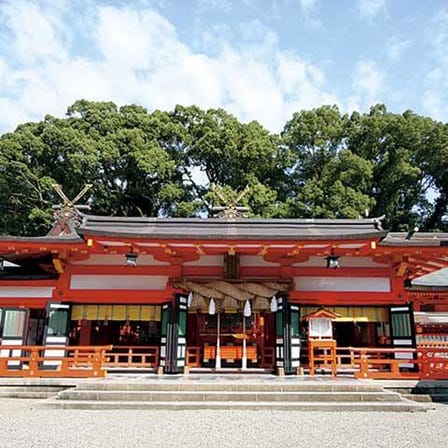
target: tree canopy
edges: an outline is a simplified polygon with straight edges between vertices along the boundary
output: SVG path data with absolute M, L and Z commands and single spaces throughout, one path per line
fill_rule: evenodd
M 203 110 L 196 106 L 178 106 L 172 111 L 149 111 L 138 105 L 117 106 L 113 103 L 79 100 L 69 107 L 65 118 L 45 117 L 41 122 L 20 124 L 16 130 L 0 136 L 0 234 L 41 235 L 48 231 L 53 221 L 52 205 L 60 202 L 52 186 L 58 182 L 69 197 L 74 197 L 86 183 L 94 184 L 88 201 L 93 214 L 132 216 L 211 216 L 211 207 L 220 202 L 209 186 L 214 182 L 233 195 L 249 184 L 250 188 L 242 203 L 250 208 L 250 216 L 304 218 L 357 218 L 363 216 L 386 216 L 385 226 L 391 230 L 406 230 L 417 225 L 426 230 L 447 230 L 448 182 L 448 125 L 406 110 L 403 114 L 389 113 L 384 105 L 376 105 L 367 113 L 342 114 L 335 105 L 294 113 L 280 134 L 273 134 L 255 121 L 243 123 L 223 109 Z

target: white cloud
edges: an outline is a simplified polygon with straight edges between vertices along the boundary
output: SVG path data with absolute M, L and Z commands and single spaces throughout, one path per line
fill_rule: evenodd
M 320 0 L 298 0 L 300 5 L 301 9 L 305 15 L 310 15 L 316 12 L 320 2 Z
M 394 61 L 400 58 L 403 54 L 411 45 L 411 41 L 406 39 L 401 39 L 397 36 L 393 36 L 387 41 L 386 48 L 388 58 Z
M 353 74 L 352 81 L 352 88 L 353 94 L 348 97 L 347 102 L 347 110 L 354 110 L 363 111 L 367 110 L 373 105 L 380 102 L 384 102 L 385 94 L 387 90 L 385 82 L 385 75 L 381 69 L 372 61 L 368 60 L 364 60 L 359 62 Z
M 424 82 L 425 86 L 429 87 L 433 87 L 435 85 L 440 84 L 446 81 L 446 76 L 444 72 L 441 68 L 437 67 L 429 71 L 426 75 L 424 79 Z
M 433 18 L 431 22 L 431 27 L 429 31 L 430 43 L 435 53 L 442 61 L 446 62 L 446 53 L 448 49 L 448 10 L 445 9 L 438 12 Z
M 430 27 L 427 33 L 433 64 L 426 74 L 423 80 L 423 85 L 425 89 L 421 96 L 421 102 L 424 111 L 439 120 L 447 121 L 448 117 L 448 61 L 446 56 L 448 52 L 448 10 L 444 9 L 438 12 L 431 20 Z
M 386 0 L 359 0 L 358 5 L 358 10 L 361 18 L 369 20 L 375 19 L 378 15 L 387 11 L 386 6 Z
M 321 22 L 318 15 L 318 11 L 320 6 L 320 0 L 294 0 L 298 1 L 299 7 L 306 22 L 308 26 L 315 28 L 322 26 Z M 289 5 L 284 6 L 285 9 L 289 7 Z
M 56 36 L 57 28 L 60 24 L 53 14 L 44 15 L 36 4 L 30 2 L 19 1 L 8 3 L 3 6 L 3 13 L 7 18 L 7 25 L 12 29 L 21 31 L 16 33 L 16 37 L 13 50 L 16 58 L 25 63 L 35 63 L 43 58 L 52 57 L 60 59 L 65 58 L 66 54 L 61 44 Z
M 196 8 L 198 13 L 200 14 L 204 13 L 208 11 L 218 11 L 229 12 L 232 8 L 229 0 L 196 0 Z
M 247 28 L 247 34 L 237 48 L 222 36 L 214 37 L 219 43 L 213 57 L 193 51 L 180 40 L 173 25 L 161 15 L 150 9 L 137 11 L 124 7 L 98 6 L 94 29 L 90 30 L 92 53 L 96 56 L 71 56 L 69 44 L 64 40 L 64 31 L 71 26 L 54 12 L 51 21 L 44 10 L 33 7 L 33 3 L 22 1 L 9 8 L 6 13 L 14 44 L 20 51 L 20 63 L 5 60 L 0 66 L 0 102 L 0 129 L 10 129 L 21 121 L 42 119 L 45 114 L 62 115 L 68 106 L 78 99 L 109 100 L 122 104 L 134 102 L 150 108 L 171 109 L 177 104 L 196 104 L 202 108 L 223 107 L 244 121 L 257 120 L 270 129 L 278 132 L 294 111 L 337 102 L 337 98 L 326 87 L 325 75 L 318 67 L 302 59 L 297 54 L 279 50 L 277 34 L 259 24 L 251 23 Z M 36 45 L 32 38 L 40 33 Z
M 436 89 L 428 89 L 423 93 L 422 100 L 422 104 L 426 111 L 428 111 L 432 117 L 438 120 L 444 121 L 448 116 L 448 106 L 445 100 Z
M 13 129 L 18 124 L 24 121 L 28 120 L 28 115 L 24 112 L 21 104 L 17 101 L 11 100 L 7 98 L 0 97 L 0 129 L 3 128 L 8 131 Z
M 0 88 L 5 84 L 2 83 L 6 82 L 5 73 L 6 75 L 7 68 L 6 64 L 1 58 L 0 60 Z M 0 95 L 2 94 L 2 91 L 0 89 Z M 3 93 L 7 93 L 5 92 L 3 92 Z

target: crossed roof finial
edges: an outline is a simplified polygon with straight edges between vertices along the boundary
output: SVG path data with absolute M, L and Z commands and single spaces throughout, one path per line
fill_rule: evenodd
M 55 224 L 50 234 L 64 234 L 72 233 L 75 227 L 79 226 L 81 221 L 79 210 L 90 209 L 90 205 L 77 205 L 77 203 L 93 185 L 87 183 L 74 199 L 70 200 L 66 195 L 59 184 L 53 184 L 53 188 L 62 199 L 62 203 L 53 206 L 54 212 Z
M 248 208 L 243 206 L 238 206 L 238 204 L 249 191 L 250 189 L 248 184 L 243 190 L 236 194 L 236 196 L 226 193 L 222 187 L 215 184 L 211 184 L 211 189 L 222 202 L 224 206 L 213 207 L 213 212 L 217 212 L 217 218 L 238 218 L 247 217 Z

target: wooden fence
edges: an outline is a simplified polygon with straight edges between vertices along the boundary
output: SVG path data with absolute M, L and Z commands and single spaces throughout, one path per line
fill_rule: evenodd
M 115 346 L 106 352 L 106 356 L 105 367 L 109 368 L 114 367 L 137 368 L 157 368 L 159 364 L 159 352 L 160 350 L 158 346 Z
M 113 346 L 42 346 L 4 345 L 0 347 L 0 377 L 55 377 L 60 378 L 97 377 L 105 377 L 107 373 L 103 367 L 106 360 L 106 351 L 111 349 Z
M 105 346 L 31 346 L 13 345 L 0 347 L 0 377 L 55 377 L 60 378 L 91 377 L 98 378 L 106 376 L 106 369 L 112 367 L 121 367 L 125 368 L 144 367 L 158 368 L 159 363 L 159 346 L 135 347 L 119 347 Z M 448 348 L 369 348 L 337 347 L 336 352 L 337 370 L 351 368 L 355 378 L 390 379 L 424 379 L 429 380 L 448 379 Z M 198 366 L 206 359 L 215 359 L 215 346 L 207 346 L 206 348 L 192 347 L 187 348 L 187 365 Z M 242 359 L 242 347 L 225 346 L 221 348 L 221 359 Z M 256 347 L 247 346 L 247 356 L 250 361 L 257 362 Z M 261 364 L 274 365 L 273 351 L 267 354 Z M 323 361 L 321 367 L 327 367 Z
M 448 348 L 416 348 L 418 349 L 406 348 L 383 349 L 375 348 L 356 348 L 350 347 L 351 361 L 351 365 L 357 369 L 354 374 L 355 378 L 399 379 L 448 379 Z

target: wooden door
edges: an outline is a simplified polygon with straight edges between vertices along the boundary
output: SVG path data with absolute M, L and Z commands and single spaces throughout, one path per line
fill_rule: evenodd
M 406 305 L 395 306 L 391 306 L 389 311 L 390 313 L 390 327 L 391 339 L 393 348 L 398 348 L 402 347 L 409 348 L 416 348 L 415 328 L 412 305 L 410 304 L 404 304 Z M 394 356 L 398 359 L 413 359 L 413 353 L 398 353 Z M 405 368 L 411 368 L 415 366 L 410 363 L 404 363 L 399 366 Z
M 170 334 L 171 330 L 171 323 L 170 325 L 172 310 L 172 303 L 162 303 L 161 320 L 161 332 L 160 355 L 160 366 L 164 368 L 164 371 L 167 371 L 170 361 L 170 350 L 169 350 L 171 338 Z
M 47 304 L 46 315 L 46 323 L 44 331 L 44 347 L 62 347 L 59 349 L 53 349 L 44 350 L 43 358 L 59 357 L 63 357 L 67 354 L 63 347 L 68 345 L 69 338 L 68 338 L 70 318 L 70 305 L 53 302 Z M 48 359 L 43 361 L 43 367 L 50 369 L 56 369 L 61 363 L 61 361 Z
M 23 351 L 19 349 L 12 350 L 2 347 L 24 345 L 27 335 L 29 315 L 29 310 L 22 308 L 4 307 L 0 313 L 0 335 L 2 348 L 0 351 L 0 357 L 13 356 L 18 357 L 22 356 Z M 8 361 L 8 367 L 20 369 L 22 364 L 23 363 L 19 360 Z

